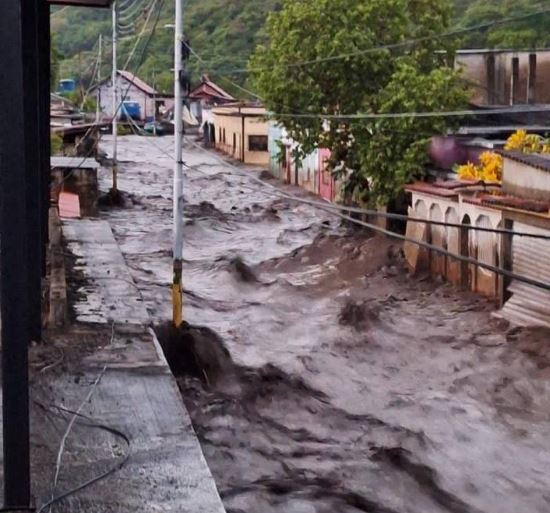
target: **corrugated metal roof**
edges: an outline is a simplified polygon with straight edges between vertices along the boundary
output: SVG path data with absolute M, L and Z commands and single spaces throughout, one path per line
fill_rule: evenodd
M 122 77 L 126 80 L 134 85 L 139 89 L 151 96 L 159 94 L 158 91 L 132 73 L 128 71 L 122 70 L 118 70 L 118 75 Z
M 546 155 L 529 153 L 525 153 L 517 151 L 505 151 L 503 150 L 498 152 L 504 157 L 533 167 L 545 171 L 550 172 L 550 155 Z
M 208 76 L 204 75 L 202 78 L 202 83 L 190 92 L 189 96 L 191 99 L 200 97 L 204 94 L 230 102 L 234 102 L 236 99 L 224 90 L 219 86 L 210 80 Z
M 498 315 L 513 324 L 524 326 L 543 326 L 550 327 L 550 292 L 524 283 L 513 280 L 508 289 L 513 295 L 505 304 Z M 547 283 L 550 283 L 550 241 L 514 236 L 512 244 L 513 260 L 513 272 L 526 277 Z M 549 231 L 520 223 L 514 223 L 514 230 L 519 231 L 550 235 Z

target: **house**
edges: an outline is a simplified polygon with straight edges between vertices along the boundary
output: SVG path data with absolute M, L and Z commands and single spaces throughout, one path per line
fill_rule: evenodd
M 200 84 L 193 89 L 188 96 L 190 104 L 190 111 L 197 120 L 202 123 L 203 121 L 210 122 L 211 120 L 210 112 L 213 107 L 236 102 L 235 98 L 209 79 L 208 75 L 202 75 Z M 203 112 L 205 115 L 203 118 Z
M 265 166 L 269 166 L 270 156 L 268 149 L 268 123 L 266 119 L 267 112 L 263 106 L 253 103 L 233 103 L 212 108 L 212 114 L 215 137 L 215 148 L 244 163 Z
M 329 201 L 336 201 L 339 185 L 328 169 L 327 160 L 330 156 L 330 150 L 323 148 L 317 148 L 298 162 L 293 153 L 298 144 L 290 138 L 284 128 L 274 122 L 270 121 L 268 129 L 268 148 L 270 156 L 269 166 L 271 174 L 285 183 L 297 185 Z
M 481 49 L 475 50 L 460 50 L 456 53 L 455 62 L 455 67 L 460 69 L 464 78 L 473 91 L 471 101 L 474 105 L 482 107 L 524 104 L 550 104 L 550 49 L 525 51 Z
M 524 153 L 516 151 L 499 151 L 503 158 L 502 186 L 490 186 L 454 181 L 428 183 L 420 182 L 406 186 L 405 190 L 411 194 L 409 217 L 463 225 L 458 227 L 433 225 L 411 221 L 407 222 L 407 236 L 412 239 L 426 242 L 455 254 L 465 256 L 529 279 L 550 284 L 550 265 L 547 258 L 550 253 L 550 240 L 517 235 L 509 236 L 488 231 L 472 230 L 469 226 L 492 229 L 503 229 L 550 237 L 550 155 Z M 406 261 L 414 271 L 428 271 L 464 288 L 498 300 L 503 307 L 495 315 L 517 325 L 538 325 L 550 327 L 550 292 L 519 280 L 500 276 L 494 272 L 418 246 L 408 241 L 405 246 Z
M 174 102 L 172 95 L 162 94 L 154 88 L 130 72 L 122 70 L 118 70 L 117 74 L 118 78 L 118 92 L 119 98 L 124 95 L 124 101 L 138 104 L 139 108 L 139 112 L 136 117 L 141 121 L 150 121 L 159 117 L 165 111 L 171 108 Z M 91 95 L 95 97 L 99 104 L 101 110 L 107 117 L 112 118 L 113 114 L 113 96 L 112 83 L 111 79 L 105 79 L 91 91 Z

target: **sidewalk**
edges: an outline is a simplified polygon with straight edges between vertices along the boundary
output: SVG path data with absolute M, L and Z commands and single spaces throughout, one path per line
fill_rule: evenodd
M 31 350 L 32 399 L 33 487 L 38 509 L 50 499 L 60 444 L 74 415 L 66 409 L 90 417 L 94 421 L 78 416 L 66 438 L 54 495 L 59 495 L 118 465 L 130 450 L 130 458 L 121 469 L 56 504 L 55 512 L 164 512 L 223 513 L 224 509 L 179 392 L 153 332 L 149 327 L 150 320 L 107 222 L 98 220 L 71 220 L 62 225 L 67 248 L 76 258 L 72 269 L 67 270 L 69 286 L 68 297 L 76 318 L 70 327 L 50 331 L 48 343 Z M 98 424 L 115 428 L 119 433 L 100 428 Z M 121 434 L 126 435 L 130 442 L 128 446 Z

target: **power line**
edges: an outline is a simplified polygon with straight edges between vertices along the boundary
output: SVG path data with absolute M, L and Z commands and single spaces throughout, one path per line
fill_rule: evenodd
M 482 262 L 472 257 L 456 254 L 438 246 L 419 240 L 408 237 L 352 217 L 340 212 L 335 212 L 336 205 L 332 210 L 330 204 L 311 201 L 281 192 L 275 187 L 252 175 L 243 175 L 239 168 L 226 161 L 214 154 L 208 153 L 214 158 L 225 165 L 238 171 L 240 176 L 245 176 L 266 186 L 275 190 L 277 196 L 285 198 L 299 203 L 308 204 L 325 211 L 345 220 L 402 241 L 411 243 L 430 250 L 442 255 L 450 257 L 462 262 L 472 264 L 490 271 L 544 290 L 550 291 L 550 284 L 529 278 L 487 263 Z M 195 142 L 188 141 L 194 146 L 207 153 L 207 151 Z M 338 206 L 338 210 L 344 211 L 350 208 Z M 508 234 L 515 235 L 519 233 L 506 231 L 504 232 Z M 530 236 L 534 234 L 522 233 L 521 236 Z M 468 225 L 457 225 L 463 228 Z M 472 227 L 473 230 L 481 227 Z M 424 222 L 428 220 L 418 220 Z
M 215 154 L 207 152 L 214 158 L 225 165 L 237 171 L 240 176 L 248 178 L 257 183 L 272 190 L 277 195 L 285 199 L 302 203 L 315 207 L 343 212 L 355 213 L 375 217 L 380 217 L 397 220 L 416 222 L 421 224 L 436 225 L 455 228 L 461 228 L 473 231 L 487 232 L 502 235 L 526 237 L 545 240 L 550 240 L 550 235 L 535 234 L 528 232 L 520 232 L 506 229 L 479 227 L 478 226 L 416 218 L 405 215 L 390 213 L 379 212 L 374 210 L 350 206 L 340 205 L 302 198 L 280 191 L 280 189 L 256 176 L 243 173 L 241 169 Z M 186 139 L 190 144 L 204 152 L 208 151 L 193 141 Z
M 473 109 L 453 111 L 402 112 L 396 113 L 365 113 L 343 114 L 307 113 L 285 113 L 271 112 L 267 115 L 274 118 L 320 119 L 333 120 L 366 120 L 389 119 L 416 118 L 451 117 L 485 116 L 498 115 L 508 115 L 528 113 L 533 113 L 550 112 L 550 106 L 544 105 L 539 106 L 525 106 L 501 108 L 489 109 Z
M 139 69 L 145 60 L 145 56 L 160 19 L 160 16 L 165 0 L 160 0 L 160 4 L 158 6 L 157 16 L 148 37 L 142 50 L 138 64 L 135 70 L 135 74 Z M 71 177 L 76 170 L 80 169 L 87 159 L 92 153 L 94 148 L 91 148 L 89 152 L 84 156 L 79 164 L 71 169 L 71 172 L 66 175 L 59 183 L 53 184 L 49 187 L 53 189 L 56 187 L 62 187 L 63 183 Z M 132 85 L 131 81 L 119 101 L 117 108 L 113 114 L 113 117 L 117 115 L 125 100 Z M 93 128 L 98 126 L 98 123 L 93 123 L 86 132 L 82 139 L 86 138 L 91 132 Z M 137 41 L 135 47 L 137 49 Z
M 550 8 L 515 16 L 512 16 L 459 29 L 454 30 L 439 34 L 431 35 L 396 43 L 386 44 L 346 53 L 289 63 L 272 63 L 271 66 L 251 68 L 239 68 L 227 70 L 222 70 L 218 73 L 227 74 L 243 74 L 252 73 L 281 68 L 292 68 L 352 58 L 384 50 L 390 50 L 404 48 L 428 41 L 457 36 L 471 32 L 479 31 L 496 26 L 515 22 L 550 13 Z

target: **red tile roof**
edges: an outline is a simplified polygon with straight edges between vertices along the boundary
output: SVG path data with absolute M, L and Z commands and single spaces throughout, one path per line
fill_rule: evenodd
M 226 102 L 234 102 L 235 98 L 209 79 L 206 75 L 202 77 L 201 84 L 191 91 L 189 95 L 189 99 L 201 99 L 210 97 L 210 98 L 222 100 Z
M 443 197 L 450 199 L 458 199 L 458 192 L 455 190 L 426 182 L 419 181 L 405 186 L 405 190 L 408 192 L 417 192 L 431 194 L 436 196 Z

